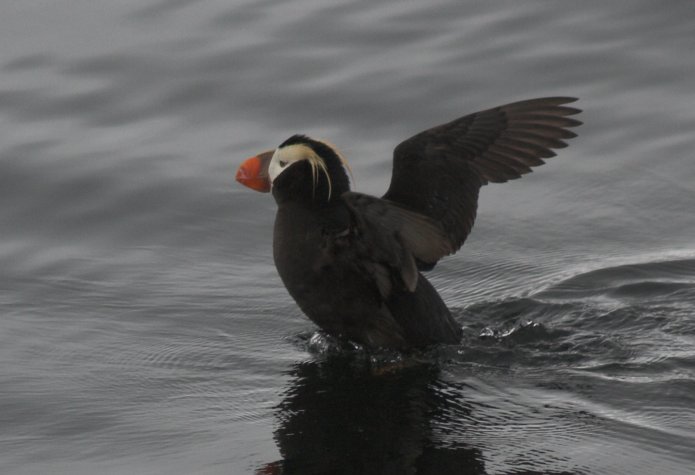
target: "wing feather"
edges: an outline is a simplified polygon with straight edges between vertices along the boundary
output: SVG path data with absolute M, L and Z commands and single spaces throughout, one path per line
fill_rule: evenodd
M 582 124 L 578 120 L 568 117 L 580 113 L 579 109 L 565 105 L 577 100 L 570 97 L 548 97 L 517 102 L 468 115 L 422 132 L 404 141 L 395 148 L 392 180 L 389 188 L 383 198 L 393 204 L 427 217 L 432 225 L 437 226 L 450 242 L 445 246 L 438 240 L 431 250 L 418 249 L 418 254 L 427 256 L 426 262 L 432 266 L 439 258 L 460 248 L 471 230 L 475 219 L 479 188 L 490 182 L 503 182 L 517 178 L 532 171 L 532 167 L 543 165 L 545 160 L 556 155 L 553 150 L 567 147 L 566 140 L 576 137 L 575 133 L 567 129 Z
M 406 209 L 399 205 L 376 197 L 354 192 L 347 192 L 341 196 L 355 218 L 358 234 L 365 245 L 363 249 L 359 249 L 359 243 L 355 246 L 364 261 L 388 267 L 397 275 L 408 290 L 414 291 L 418 280 L 418 268 L 434 264 L 442 256 L 453 252 L 450 239 L 441 226 L 426 216 Z M 381 288 L 388 288 L 382 284 Z

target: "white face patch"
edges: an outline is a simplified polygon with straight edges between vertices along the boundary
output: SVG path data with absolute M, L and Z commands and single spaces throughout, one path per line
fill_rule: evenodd
M 276 149 L 270 162 L 268 171 L 271 184 L 275 179 L 279 175 L 292 164 L 304 159 L 306 159 L 315 154 L 311 148 L 301 144 L 296 144 Z

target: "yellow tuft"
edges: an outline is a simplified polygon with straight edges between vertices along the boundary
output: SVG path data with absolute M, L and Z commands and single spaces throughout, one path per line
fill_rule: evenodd
M 345 158 L 335 145 L 330 142 L 323 140 L 320 141 L 326 145 L 334 151 L 340 160 L 342 164 L 348 172 L 350 176 L 350 180 L 353 185 L 355 180 L 354 175 L 351 168 L 349 164 Z
M 325 163 L 323 159 L 316 154 L 313 150 L 309 149 L 310 151 L 307 156 L 307 159 L 311 167 L 312 171 L 313 192 L 314 194 L 318 182 L 319 176 L 319 172 L 323 172 L 325 176 L 328 183 L 329 192 L 328 193 L 328 200 L 330 200 L 332 193 L 332 182 Z
M 312 194 L 315 198 L 315 191 L 318 184 L 320 173 L 323 173 L 326 178 L 328 185 L 328 200 L 330 200 L 332 195 L 332 181 L 325 163 L 323 159 L 309 146 L 302 144 L 296 144 L 281 148 L 277 152 L 281 154 L 280 160 L 284 160 L 290 162 L 296 162 L 302 160 L 307 160 L 311 166 L 313 187 Z M 341 163 L 348 172 L 353 183 L 354 183 L 354 177 L 350 166 L 340 152 L 330 143 L 322 142 L 327 146 L 333 150 L 339 158 Z

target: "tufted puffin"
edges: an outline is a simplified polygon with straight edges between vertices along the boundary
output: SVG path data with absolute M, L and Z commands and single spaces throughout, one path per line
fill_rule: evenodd
M 517 102 L 470 114 L 419 133 L 402 142 L 394 149 L 392 179 L 387 192 L 380 198 L 351 191 L 348 165 L 336 148 L 323 141 L 300 135 L 291 136 L 277 148 L 247 159 L 237 171 L 236 180 L 257 191 L 271 191 L 278 206 L 274 227 L 273 250 L 275 264 L 285 286 L 303 312 L 326 333 L 370 347 L 402 350 L 440 343 L 456 344 L 460 339 L 462 331 L 439 295 L 422 273 L 432 269 L 438 260 L 457 251 L 471 231 L 476 214 L 479 189 L 489 182 L 499 183 L 518 178 L 554 155 L 553 149 L 566 147 L 564 140 L 577 136 L 567 128 L 581 125 L 580 121 L 568 117 L 581 111 L 566 105 L 577 99 L 569 97 L 548 97 Z

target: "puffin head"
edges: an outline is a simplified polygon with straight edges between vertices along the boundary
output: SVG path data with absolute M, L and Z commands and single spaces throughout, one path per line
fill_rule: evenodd
M 349 170 L 348 164 L 335 148 L 324 142 L 313 139 L 303 135 L 294 135 L 281 144 L 277 149 L 259 154 L 244 161 L 237 171 L 236 180 L 242 184 L 257 191 L 266 192 L 271 191 L 278 202 L 289 200 L 309 201 L 317 203 L 326 203 L 339 198 L 342 194 L 350 189 Z

